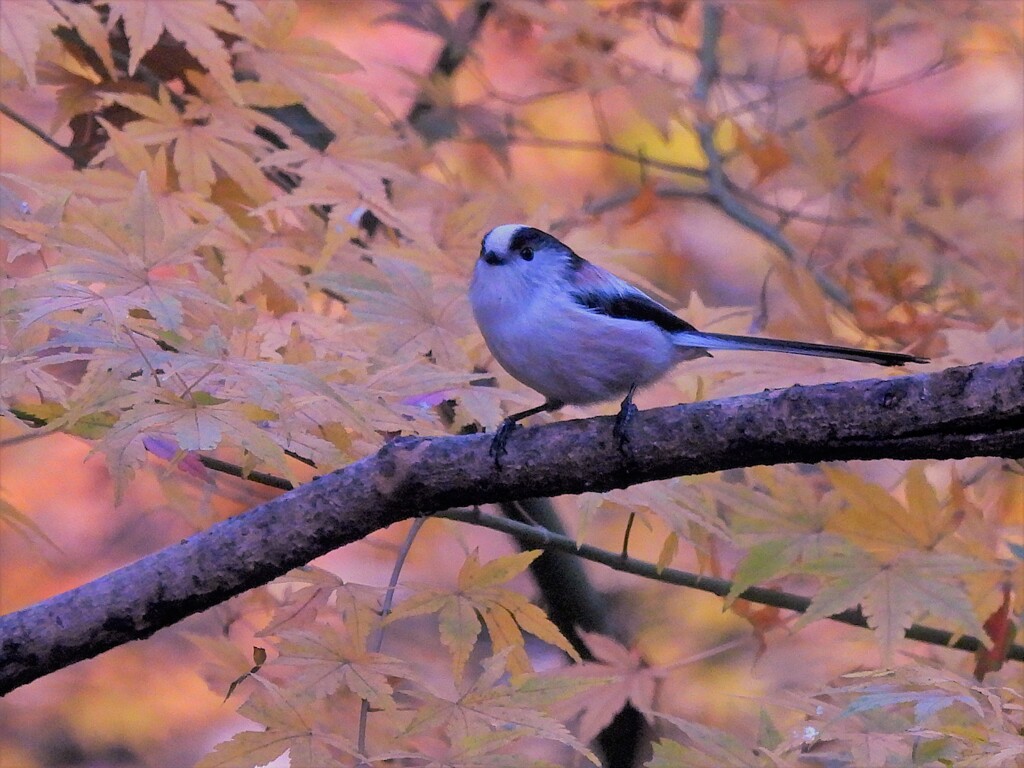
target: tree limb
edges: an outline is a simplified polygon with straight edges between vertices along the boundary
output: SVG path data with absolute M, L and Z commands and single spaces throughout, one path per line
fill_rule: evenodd
M 459 506 L 620 488 L 647 481 L 747 466 L 857 459 L 946 459 L 985 455 L 1024 457 L 1024 356 L 1011 361 L 952 368 L 938 373 L 793 388 L 640 412 L 631 424 L 630 452 L 623 456 L 613 435 L 612 416 L 570 421 L 514 431 L 499 471 L 488 453 L 491 435 L 396 439 L 374 454 L 78 588 L 0 618 L 0 694 L 76 662 L 152 633 L 400 520 Z
M 571 554 L 574 560 L 582 559 L 599 563 L 617 571 L 637 575 L 650 580 L 689 588 L 724 597 L 732 590 L 732 582 L 722 578 L 665 567 L 590 545 L 577 543 L 567 535 L 517 521 L 482 513 L 477 510 L 452 510 L 441 514 L 446 519 L 461 521 L 506 533 L 517 538 L 525 548 L 543 548 L 546 554 L 553 551 Z M 983 641 L 977 637 L 961 635 L 919 624 L 913 624 L 905 632 L 906 639 L 973 652 L 983 648 Z M 811 606 L 812 598 L 779 590 L 759 587 L 751 587 L 737 595 L 738 599 L 804 614 Z M 859 608 L 852 608 L 830 616 L 831 620 L 852 626 L 870 628 L 868 620 Z M 1011 645 L 1006 658 L 1024 662 L 1024 645 Z

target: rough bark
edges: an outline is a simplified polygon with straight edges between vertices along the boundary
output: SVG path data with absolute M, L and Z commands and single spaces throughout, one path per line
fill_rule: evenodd
M 612 434 L 613 418 L 598 417 L 515 431 L 499 471 L 488 453 L 490 435 L 395 439 L 373 455 L 78 588 L 0 618 L 0 694 L 66 666 L 155 631 L 274 578 L 329 551 L 403 519 L 459 506 L 612 489 L 647 481 L 753 465 L 856 459 L 945 459 L 984 455 L 1024 457 L 1024 359 L 954 368 L 939 373 L 792 388 L 695 404 L 639 412 L 631 424 L 629 452 L 621 453 Z

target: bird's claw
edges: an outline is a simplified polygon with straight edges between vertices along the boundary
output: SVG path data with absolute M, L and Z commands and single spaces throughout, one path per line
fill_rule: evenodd
M 494 459 L 495 469 L 501 469 L 500 465 L 501 457 L 507 453 L 506 444 L 509 438 L 517 425 L 516 421 L 510 417 L 504 419 L 499 427 L 496 431 L 488 451 L 490 456 Z
M 626 396 L 622 402 L 613 427 L 613 436 L 617 443 L 618 450 L 625 455 L 627 452 L 627 446 L 630 441 L 629 430 L 629 426 L 638 410 L 632 399 L 637 386 L 634 384 L 630 388 Z

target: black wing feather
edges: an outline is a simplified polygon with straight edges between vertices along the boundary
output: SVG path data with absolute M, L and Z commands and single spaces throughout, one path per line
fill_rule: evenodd
M 644 294 L 637 292 L 619 294 L 602 291 L 585 291 L 574 294 L 575 301 L 588 310 L 614 318 L 653 323 L 668 333 L 697 330 L 694 326 L 681 319 L 665 307 Z

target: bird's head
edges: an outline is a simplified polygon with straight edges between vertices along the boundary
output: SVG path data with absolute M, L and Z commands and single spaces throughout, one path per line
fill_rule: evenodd
M 570 248 L 553 236 L 536 228 L 521 224 L 506 224 L 493 228 L 483 239 L 474 277 L 474 282 L 522 283 L 526 287 L 537 287 L 558 283 L 568 271 L 578 269 L 582 261 Z

